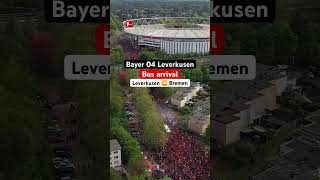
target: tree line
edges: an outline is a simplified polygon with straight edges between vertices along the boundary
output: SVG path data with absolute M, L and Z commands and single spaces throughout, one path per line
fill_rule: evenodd
M 258 23 L 244 24 L 240 23 L 224 24 L 225 28 L 225 54 L 246 54 L 255 55 L 258 62 L 268 64 L 287 64 L 308 65 L 317 64 L 320 57 L 320 38 L 319 34 L 320 30 L 320 24 L 313 19 L 319 19 L 320 15 L 316 16 L 306 15 L 306 12 L 298 8 L 294 10 L 290 9 L 286 1 L 282 0 L 283 1 L 277 1 L 277 17 L 275 23 L 263 23 L 265 24 Z
M 138 111 L 138 115 L 139 119 L 142 123 L 143 129 L 143 139 L 146 146 L 152 148 L 156 149 L 164 146 L 168 140 L 168 136 L 165 130 L 164 125 L 165 123 L 156 107 L 155 103 L 150 94 L 149 93 L 149 89 L 145 88 L 133 88 L 135 103 Z

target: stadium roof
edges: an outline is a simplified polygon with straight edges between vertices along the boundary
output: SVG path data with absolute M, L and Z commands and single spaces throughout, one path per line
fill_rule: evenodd
M 187 39 L 208 39 L 209 41 L 210 35 L 210 25 L 208 24 L 196 24 L 200 27 L 194 28 L 167 28 L 166 29 L 165 24 L 155 24 L 151 25 L 144 25 L 136 26 L 132 28 L 124 28 L 124 32 L 134 35 L 138 36 L 142 36 L 164 38 L 168 38 Z

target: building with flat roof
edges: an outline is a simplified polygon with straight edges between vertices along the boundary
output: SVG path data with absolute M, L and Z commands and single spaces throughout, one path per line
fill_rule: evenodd
M 189 100 L 193 97 L 197 95 L 197 93 L 201 88 L 200 83 L 192 82 L 191 81 L 190 87 L 188 87 L 180 88 L 171 98 L 171 104 L 175 105 L 176 107 L 180 108 L 184 107 Z
M 114 168 L 118 167 L 122 165 L 121 156 L 121 150 L 122 148 L 118 141 L 116 139 L 112 139 L 111 141 L 110 139 L 110 167 Z
M 200 135 L 204 133 L 209 125 L 210 125 L 210 98 L 207 98 L 205 101 L 200 104 L 198 108 L 193 114 L 188 121 L 188 129 Z
M 320 178 L 320 132 L 320 125 L 317 123 L 313 123 L 305 126 L 293 133 L 293 139 L 287 142 L 280 145 L 280 151 L 278 155 L 272 158 L 267 169 L 259 173 L 252 177 L 253 180 L 289 180 L 319 180 Z
M 219 145 L 225 145 L 238 141 L 240 138 L 240 134 L 241 130 L 247 129 L 254 121 L 264 116 L 267 111 L 271 111 L 277 109 L 277 104 L 276 102 L 277 96 L 281 96 L 284 91 L 288 90 L 288 83 L 286 71 L 274 66 L 268 66 L 261 64 L 257 64 L 256 79 L 249 81 L 225 81 L 222 89 L 213 96 L 213 109 L 214 113 L 213 120 L 213 136 Z M 295 84 L 291 78 L 290 81 L 290 88 L 294 88 Z

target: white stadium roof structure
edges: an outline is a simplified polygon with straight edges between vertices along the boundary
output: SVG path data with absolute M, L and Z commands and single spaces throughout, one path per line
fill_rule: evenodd
M 157 18 L 149 18 L 133 19 L 127 20 L 123 22 L 123 30 L 129 37 L 133 46 L 136 47 L 142 46 L 154 48 L 158 48 L 163 50 L 170 54 L 183 53 L 189 53 L 193 52 L 200 53 L 207 53 L 209 50 L 210 28 L 210 18 L 194 17 L 159 17 Z M 134 27 L 127 27 L 125 26 L 128 21 L 134 22 Z M 173 41 L 176 44 L 172 44 Z
M 125 32 L 133 35 L 142 36 L 148 36 L 164 38 L 178 38 L 193 39 L 197 38 L 199 39 L 206 38 L 210 38 L 210 34 L 209 30 L 210 26 L 208 25 L 200 24 L 198 25 L 202 28 L 165 28 L 163 24 L 159 24 L 155 25 L 148 25 L 140 26 L 133 28 L 127 28 L 126 27 Z
M 134 35 L 141 36 L 148 36 L 164 38 L 184 38 L 188 39 L 197 38 L 210 38 L 210 29 L 209 18 L 185 17 L 161 17 L 157 18 L 149 18 L 135 19 L 131 19 L 134 23 L 134 28 L 124 28 L 124 32 Z M 197 27 L 178 28 L 170 27 L 171 28 L 164 27 L 168 24 L 190 24 L 197 25 Z M 122 23 L 125 24 L 126 20 Z

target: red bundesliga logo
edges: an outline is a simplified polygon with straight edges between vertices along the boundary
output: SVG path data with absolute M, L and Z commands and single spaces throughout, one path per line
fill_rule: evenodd
M 126 20 L 125 23 L 125 28 L 133 28 L 134 26 L 134 21 L 132 20 Z
M 96 27 L 96 50 L 97 54 L 110 55 L 110 25 L 108 24 L 101 24 Z
M 218 55 L 222 53 L 223 53 L 224 49 L 224 29 L 222 25 L 215 24 L 211 24 L 210 27 L 210 54 L 213 55 Z

